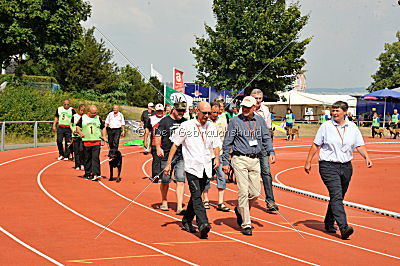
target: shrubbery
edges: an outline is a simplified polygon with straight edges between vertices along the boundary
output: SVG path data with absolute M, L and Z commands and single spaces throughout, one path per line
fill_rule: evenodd
M 62 105 L 64 99 L 69 98 L 69 95 L 65 93 L 53 93 L 49 91 L 42 91 L 33 89 L 17 83 L 13 83 L 12 85 L 7 86 L 5 90 L 0 93 L 0 121 L 52 121 L 54 117 L 57 108 Z M 85 100 L 71 98 L 71 106 L 77 108 L 80 103 L 88 105 L 95 104 L 98 109 L 100 117 L 104 119 L 108 113 L 112 110 L 112 103 L 101 103 Z M 33 136 L 33 124 L 7 124 L 6 129 L 8 134 L 11 134 L 19 136 Z M 38 125 L 38 137 L 50 137 L 54 135 L 51 130 L 52 124 L 48 123 Z

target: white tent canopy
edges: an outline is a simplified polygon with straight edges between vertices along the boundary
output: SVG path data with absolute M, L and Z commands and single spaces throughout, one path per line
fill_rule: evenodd
M 278 93 L 280 100 L 277 102 L 267 102 L 263 104 L 269 106 L 272 111 L 278 116 L 282 117 L 286 112 L 286 108 L 292 108 L 293 113 L 295 113 L 296 117 L 301 118 L 313 120 L 317 118 L 313 117 L 320 114 L 322 110 L 327 110 L 331 105 L 337 101 L 344 101 L 348 103 L 349 107 L 348 111 L 354 114 L 356 110 L 357 100 L 356 98 L 349 95 L 326 95 L 314 94 L 301 92 L 294 90 Z
M 394 90 L 392 91 L 400 92 L 400 87 L 398 87 L 391 90 Z
M 325 95 L 306 93 L 293 90 L 287 92 L 279 93 L 280 101 L 276 102 L 269 102 L 265 104 L 270 105 L 282 104 L 291 105 L 304 105 L 315 106 L 324 105 L 328 106 L 332 105 L 335 101 L 344 101 L 348 103 L 349 107 L 356 107 L 357 102 L 356 98 L 349 95 Z

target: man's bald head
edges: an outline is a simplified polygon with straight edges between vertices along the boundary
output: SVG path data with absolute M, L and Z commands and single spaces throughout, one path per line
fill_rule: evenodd
M 97 115 L 98 110 L 96 106 L 95 105 L 91 105 L 89 108 L 89 112 L 90 116 L 94 117 L 95 116 Z
M 119 111 L 119 106 L 118 105 L 114 105 L 113 107 L 113 111 L 116 113 L 120 112 Z
M 199 111 L 203 112 L 207 111 L 205 110 L 206 108 L 208 113 L 211 109 L 211 107 L 209 103 L 204 101 L 200 102 L 199 102 L 197 106 Z

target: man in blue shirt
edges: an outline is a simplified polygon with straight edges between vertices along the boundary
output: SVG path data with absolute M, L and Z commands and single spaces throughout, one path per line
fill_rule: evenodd
M 232 118 L 227 130 L 223 144 L 223 153 L 222 158 L 223 170 L 226 174 L 230 171 L 229 162 L 230 150 L 232 149 L 232 164 L 236 177 L 238 188 L 238 205 L 235 209 L 238 224 L 242 229 L 243 235 L 252 235 L 252 230 L 250 216 L 250 208 L 257 199 L 260 194 L 260 177 L 261 173 L 259 157 L 262 152 L 268 153 L 271 164 L 275 162 L 275 153 L 273 149 L 272 142 L 265 120 L 261 117 L 254 114 L 256 99 L 251 96 L 246 96 L 241 103 L 242 109 L 242 113 L 236 117 Z

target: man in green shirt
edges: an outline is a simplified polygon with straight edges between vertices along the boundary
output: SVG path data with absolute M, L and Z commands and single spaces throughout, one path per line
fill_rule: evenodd
M 391 116 L 391 120 L 389 124 L 391 127 L 395 128 L 399 128 L 400 120 L 400 114 L 398 114 L 398 110 L 396 109 L 393 110 L 393 115 Z
M 81 136 L 83 143 L 84 148 L 85 168 L 85 172 L 84 179 L 90 179 L 93 181 L 97 181 L 101 178 L 100 169 L 100 157 L 101 141 L 105 141 L 106 131 L 104 123 L 101 118 L 97 114 L 97 108 L 95 105 L 91 105 L 88 114 L 84 114 L 76 125 L 76 129 L 77 133 Z
M 72 132 L 70 126 L 73 115 L 77 112 L 70 106 L 70 102 L 67 98 L 63 103 L 63 106 L 59 107 L 56 111 L 52 128 L 53 132 L 57 132 L 57 143 L 59 154 L 58 160 L 69 160 L 70 151 L 69 147 L 71 142 Z M 64 150 L 63 143 L 63 139 L 65 139 L 65 148 Z M 56 126 L 58 122 L 58 128 Z

